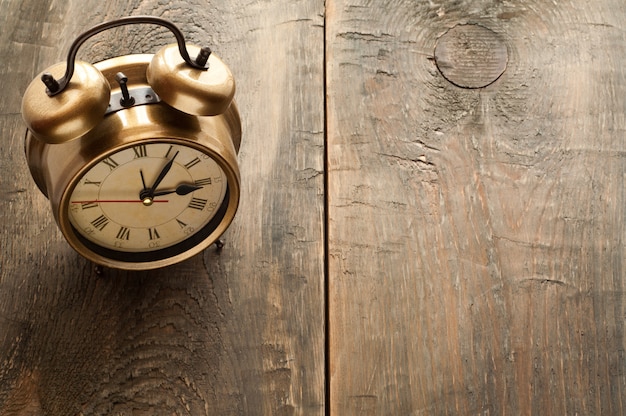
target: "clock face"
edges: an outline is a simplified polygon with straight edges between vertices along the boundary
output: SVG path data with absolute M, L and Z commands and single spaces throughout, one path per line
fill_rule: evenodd
M 187 146 L 179 142 L 163 140 L 139 143 L 113 153 L 98 161 L 81 176 L 70 194 L 68 204 L 68 215 L 70 222 L 78 237 L 86 246 L 104 256 L 124 261 L 151 261 L 169 257 L 188 249 L 199 243 L 214 229 L 224 215 L 227 203 L 228 188 L 226 175 L 218 163 L 209 155 L 194 147 Z

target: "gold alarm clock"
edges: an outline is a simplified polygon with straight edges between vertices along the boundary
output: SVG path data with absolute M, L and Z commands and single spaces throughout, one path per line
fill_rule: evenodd
M 241 123 L 234 97 L 235 83 L 229 68 L 209 49 L 186 44 L 181 31 L 169 21 L 152 16 L 133 16 L 101 24 L 80 35 L 71 46 L 67 61 L 50 67 L 29 85 L 22 100 L 22 114 L 27 126 L 25 150 L 29 168 L 36 184 L 50 202 L 55 219 L 66 240 L 80 254 L 99 265 L 130 270 L 146 270 L 170 265 L 189 258 L 216 242 L 233 220 L 239 203 L 240 179 L 237 157 L 241 139 Z M 107 29 L 128 24 L 154 24 L 169 28 L 178 43 L 163 47 L 158 53 L 120 56 L 94 64 L 76 61 L 77 50 L 90 37 Z

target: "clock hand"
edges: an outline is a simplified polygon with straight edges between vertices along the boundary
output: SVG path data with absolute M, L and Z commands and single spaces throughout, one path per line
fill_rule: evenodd
M 202 188 L 202 186 L 198 186 L 190 184 L 179 184 L 175 190 L 168 190 L 155 192 L 153 195 L 154 197 L 159 196 L 175 193 L 178 195 L 186 195 L 194 191 Z
M 150 189 L 142 191 L 140 194 L 140 199 L 146 201 L 146 199 L 151 199 L 154 197 L 154 193 L 158 185 L 159 185 L 171 168 L 174 161 L 179 152 L 177 151 L 171 159 L 167 163 L 163 168 L 157 177 L 154 183 Z
M 110 203 L 144 203 L 144 201 L 142 200 L 83 200 L 79 201 L 71 201 L 72 204 L 89 204 Z M 169 202 L 169 200 L 153 200 L 152 203 L 162 203 Z
M 143 188 L 142 192 L 143 191 L 147 190 L 147 188 L 144 177 L 142 170 L 140 168 L 140 174 L 142 182 Z

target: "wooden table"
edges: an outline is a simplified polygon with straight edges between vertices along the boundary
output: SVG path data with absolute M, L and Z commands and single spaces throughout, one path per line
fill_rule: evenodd
M 0 414 L 5 415 L 565 415 L 617 415 L 626 413 L 626 192 L 626 4 L 621 0 L 436 1 L 280 0 L 270 2 L 153 0 L 112 1 L 6 0 L 0 2 L 1 94 L 0 103 L 0 253 Z M 48 203 L 30 178 L 23 153 L 24 126 L 19 112 L 22 93 L 38 72 L 64 59 L 72 39 L 91 26 L 117 17 L 142 14 L 161 16 L 176 22 L 192 43 L 207 44 L 233 69 L 244 134 L 239 160 L 242 173 L 242 201 L 221 253 L 212 248 L 179 265 L 147 273 L 104 269 L 101 274 L 67 245 L 53 220 Z M 102 33 L 81 49 L 80 58 L 92 62 L 128 53 L 153 53 L 173 38 L 159 28 L 125 27 Z

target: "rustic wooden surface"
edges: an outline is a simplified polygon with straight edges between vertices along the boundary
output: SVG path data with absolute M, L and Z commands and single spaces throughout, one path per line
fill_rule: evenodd
M 323 1 L 292 2 L 287 0 L 268 3 L 183 1 L 123 1 L 11 0 L 0 3 L 3 90 L 1 106 L 0 196 L 2 263 L 0 286 L 0 415 L 165 415 L 322 414 L 324 410 L 324 363 L 323 113 Z M 22 92 L 40 70 L 65 59 L 70 44 L 79 33 L 103 21 L 138 13 L 162 16 L 176 22 L 191 43 L 207 44 L 231 67 L 238 85 L 237 100 L 242 117 L 244 136 L 239 160 L 242 173 L 242 199 L 237 218 L 225 236 L 226 245 L 219 255 L 212 249 L 180 265 L 153 272 L 133 273 L 109 270 L 97 277 L 93 266 L 75 254 L 63 240 L 49 212 L 47 200 L 39 193 L 28 173 L 23 154 L 23 127 L 19 112 Z M 78 52 L 83 60 L 94 61 L 121 54 L 154 52 L 175 38 L 166 30 L 155 26 L 116 28 L 98 35 Z
M 626 414 L 626 341 L 624 337 L 626 274 L 624 267 L 626 227 L 625 193 L 626 5 L 622 0 L 508 1 L 380 1 L 339 0 L 330 2 L 326 14 L 328 109 L 329 286 L 331 411 L 337 415 L 613 415 Z M 498 80 L 484 89 L 462 89 L 446 81 L 436 67 L 433 52 L 439 38 L 459 24 L 480 25 L 496 33 L 507 46 L 508 67 Z
M 622 0 L 434 1 L 191 1 L 0 0 L 0 39 L 3 92 L 0 96 L 0 415 L 142 415 L 155 414 L 226 415 L 518 415 L 614 415 L 626 413 L 625 256 L 626 5 Z M 102 21 L 139 13 L 161 16 L 176 22 L 193 43 L 208 43 L 235 73 L 244 133 L 241 151 L 242 202 L 221 254 L 212 249 L 182 264 L 154 272 L 126 272 L 107 269 L 100 276 L 62 240 L 45 200 L 30 178 L 23 155 L 23 126 L 19 112 L 22 91 L 40 70 L 64 59 L 71 41 L 82 31 Z M 89 61 L 134 52 L 152 52 L 173 41 L 165 30 L 135 27 L 107 31 L 83 47 L 79 56 Z M 486 34 L 481 38 L 454 39 L 436 61 L 436 44 L 455 27 Z M 506 45 L 506 70 L 485 88 L 461 88 L 491 81 L 486 74 L 496 66 Z M 484 52 L 483 67 L 453 60 L 469 50 Z

